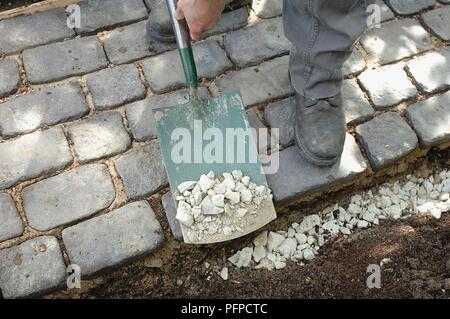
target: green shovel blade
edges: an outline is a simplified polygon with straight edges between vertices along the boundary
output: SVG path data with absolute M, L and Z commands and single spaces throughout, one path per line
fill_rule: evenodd
M 268 186 L 258 155 L 256 144 L 249 126 L 242 98 L 238 92 L 230 92 L 218 97 L 214 97 L 200 100 L 200 103 L 193 99 L 187 103 L 179 105 L 159 108 L 155 108 L 153 112 L 161 150 L 163 156 L 172 194 L 176 194 L 178 185 L 186 181 L 198 181 L 201 175 L 213 171 L 217 176 L 235 170 L 240 170 L 258 185 Z M 256 224 L 240 233 L 234 233 L 231 237 L 219 236 L 209 242 L 217 242 L 239 237 L 249 233 L 265 225 L 275 218 L 276 214 L 271 202 L 260 210 L 267 210 L 261 214 Z M 183 235 L 187 230 L 182 225 Z M 185 235 L 184 240 L 188 242 Z

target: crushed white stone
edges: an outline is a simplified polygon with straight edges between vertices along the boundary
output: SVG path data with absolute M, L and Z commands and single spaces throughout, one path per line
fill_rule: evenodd
M 229 278 L 228 267 L 224 267 L 220 273 L 221 278 L 226 281 Z
M 266 248 L 265 250 L 264 246 L 255 246 L 254 250 L 253 251 L 253 260 L 254 258 L 255 262 L 258 262 L 265 257 L 266 257 Z
M 183 194 L 185 191 L 192 190 L 196 184 L 196 182 L 194 181 L 188 181 L 181 183 L 177 188 L 180 193 Z
M 312 250 L 313 249 L 307 248 L 303 250 L 303 258 L 307 261 L 311 260 L 315 258 L 315 256 Z
M 268 234 L 267 245 L 269 252 L 271 252 L 277 249 L 285 239 L 284 236 L 278 233 L 274 232 L 271 232 Z
M 224 173 L 223 176 L 217 176 L 211 171 L 207 174 L 200 175 L 199 181 L 186 181 L 177 186 L 177 193 L 175 197 L 177 201 L 177 210 L 176 219 L 181 223 L 189 228 L 187 235 L 190 241 L 194 242 L 208 239 L 208 237 L 220 235 L 230 236 L 237 232 L 241 232 L 248 226 L 253 224 L 258 219 L 258 209 L 268 201 L 272 201 L 273 196 L 270 189 L 263 185 L 257 185 L 251 181 L 250 177 L 244 175 L 242 171 L 235 170 L 230 173 Z
M 376 189 L 353 195 L 348 206 L 343 208 L 337 204 L 328 207 L 318 213 L 306 216 L 300 221 L 292 223 L 286 231 L 264 231 L 256 236 L 251 247 L 246 247 L 228 259 L 236 267 L 251 267 L 255 269 L 283 269 L 288 261 L 298 262 L 302 266 L 304 261 L 313 260 L 322 246 L 334 236 L 341 234 L 348 237 L 357 230 L 379 225 L 379 221 L 387 218 L 402 219 L 418 214 L 429 214 L 437 219 L 441 218 L 442 214 L 450 211 L 450 170 L 444 170 L 424 178 L 420 178 L 412 175 L 408 175 L 403 185 L 398 181 L 394 183 L 385 183 Z
M 267 239 L 268 233 L 267 231 L 263 231 L 253 240 L 253 244 L 256 246 L 265 246 L 267 243 Z

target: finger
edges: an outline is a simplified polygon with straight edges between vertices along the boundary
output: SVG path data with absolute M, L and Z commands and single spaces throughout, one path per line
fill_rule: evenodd
M 209 30 L 213 29 L 216 25 L 216 23 L 214 22 L 211 23 L 205 26 L 205 30 Z
M 189 24 L 190 28 L 190 35 L 192 40 L 197 41 L 202 40 L 203 36 L 203 32 L 204 30 L 202 26 L 198 22 L 194 22 Z
M 184 13 L 182 9 L 179 6 L 176 10 L 175 14 L 175 18 L 178 20 L 182 20 L 185 19 Z
M 203 34 L 200 32 L 195 32 L 191 31 L 190 33 L 191 39 L 195 41 L 199 41 L 203 39 Z

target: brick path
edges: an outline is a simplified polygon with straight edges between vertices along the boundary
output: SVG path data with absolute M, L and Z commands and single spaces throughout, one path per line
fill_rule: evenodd
M 160 226 L 168 224 L 161 215 L 157 217 L 149 203 L 167 189 L 167 181 L 150 110 L 157 105 L 169 105 L 186 100 L 180 63 L 172 45 L 154 44 L 151 48 L 145 38 L 145 20 L 156 0 L 87 0 L 81 2 L 82 28 L 74 30 L 67 28 L 64 8 L 0 21 L 0 54 L 6 55 L 0 62 L 0 287 L 4 298 L 37 296 L 65 285 L 67 264 L 79 264 L 83 277 L 91 277 L 153 251 L 172 238 L 180 239 L 180 231 L 174 220 L 174 207 L 169 193 L 161 197 L 173 236 Z M 342 161 L 331 168 L 318 168 L 305 163 L 293 145 L 292 115 L 294 106 L 287 74 L 289 44 L 283 35 L 281 20 L 281 0 L 254 0 L 254 5 L 226 13 L 217 27 L 208 33 L 208 39 L 193 46 L 197 60 L 202 60 L 198 74 L 204 78 L 202 94 L 206 95 L 241 88 L 253 127 L 280 128 L 280 170 L 267 178 L 279 205 L 354 183 L 362 176 L 379 175 L 409 158 L 426 154 L 430 147 L 448 147 L 450 140 L 450 92 L 445 93 L 450 87 L 450 5 L 448 0 L 407 1 L 387 0 L 383 7 L 381 28 L 369 30 L 360 40 L 345 68 L 346 79 L 343 90 L 349 132 Z M 265 154 L 268 143 L 260 141 L 258 149 Z

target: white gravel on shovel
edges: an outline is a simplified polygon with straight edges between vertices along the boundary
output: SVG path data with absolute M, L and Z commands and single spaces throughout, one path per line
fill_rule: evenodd
M 418 214 L 430 214 L 435 218 L 439 219 L 443 213 L 450 211 L 450 170 L 446 170 L 426 178 L 419 178 L 408 174 L 406 183 L 402 185 L 398 182 L 392 184 L 386 183 L 381 186 L 374 192 L 370 190 L 359 194 L 353 195 L 347 208 L 341 207 L 337 204 L 328 207 L 319 213 L 306 216 L 297 223 L 293 223 L 286 231 L 263 231 L 254 239 L 251 247 L 246 247 L 239 251 L 228 259 L 233 265 L 239 268 L 244 267 L 251 267 L 255 269 L 281 269 L 285 267 L 288 260 L 302 264 L 315 258 L 320 248 L 335 235 L 341 234 L 348 236 L 356 230 L 368 228 L 379 224 L 380 220 L 389 218 L 402 219 Z
M 176 200 L 178 204 L 176 218 L 181 223 L 189 228 L 187 235 L 190 241 L 194 242 L 203 240 L 209 237 L 221 234 L 228 236 L 236 232 L 242 232 L 245 227 L 253 223 L 257 216 L 258 210 L 264 202 L 272 200 L 271 190 L 265 186 L 259 186 L 252 182 L 249 176 L 244 176 L 241 170 L 235 170 L 230 173 L 224 173 L 223 176 L 216 176 L 212 171 L 207 174 L 203 174 L 198 181 L 187 181 L 180 184 L 177 188 Z

